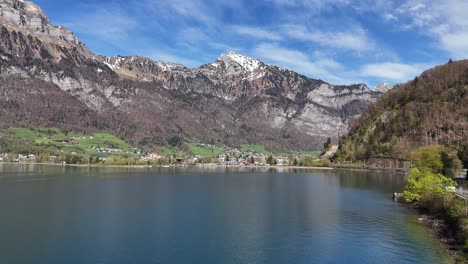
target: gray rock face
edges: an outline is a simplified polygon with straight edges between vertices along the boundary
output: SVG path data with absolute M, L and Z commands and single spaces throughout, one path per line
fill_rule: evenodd
M 393 88 L 390 83 L 388 83 L 384 82 L 384 83 L 379 84 L 372 89 L 375 92 L 379 92 L 383 94 L 387 92 Z
M 82 130 L 108 130 L 136 144 L 147 146 L 164 144 L 167 138 L 176 135 L 195 141 L 233 145 L 248 143 L 263 144 L 271 148 L 282 149 L 315 149 L 321 147 L 327 136 L 336 139 L 347 132 L 349 123 L 382 94 L 382 88 L 371 90 L 364 84 L 337 86 L 318 80 L 311 79 L 297 73 L 261 62 L 233 52 L 221 55 L 215 62 L 193 69 L 169 62 L 155 61 L 140 56 L 123 56 L 106 57 L 94 55 L 69 31 L 62 27 L 53 26 L 39 7 L 29 2 L 13 0 L 0 0 L 0 76 L 9 86 L 0 86 L 0 90 L 10 91 L 9 101 L 0 98 L 0 120 L 6 120 L 2 126 L 35 124 L 74 127 L 78 124 Z M 67 101 L 73 102 L 74 112 L 94 113 L 95 117 L 83 122 L 77 115 L 65 115 L 71 118 L 58 118 L 51 113 L 44 117 L 37 111 L 44 105 Z M 40 97 L 40 101 L 35 101 L 13 84 L 27 81 L 37 83 L 41 93 L 46 94 L 48 90 L 53 91 L 54 98 Z M 12 118 L 11 110 L 23 113 L 20 119 Z M 33 108 L 23 105 L 21 100 L 29 100 Z M 66 112 L 68 105 L 61 105 L 61 112 Z M 16 108 L 10 108 L 12 102 Z
M 53 26 L 46 15 L 41 8 L 32 2 L 20 0 L 0 0 L 0 19 L 3 25 L 14 28 L 18 28 L 27 30 L 34 34 L 50 37 L 54 41 L 59 44 L 65 45 L 67 44 L 79 47 L 84 52 L 90 52 L 78 39 L 73 33 L 64 27 L 60 26 Z

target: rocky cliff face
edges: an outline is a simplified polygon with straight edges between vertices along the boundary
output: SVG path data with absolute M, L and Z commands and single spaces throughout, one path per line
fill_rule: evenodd
M 80 42 L 76 36 L 69 30 L 61 26 L 55 26 L 50 24 L 49 20 L 41 8 L 32 2 L 20 0 L 2 0 L 0 3 L 0 19 L 3 25 L 10 28 L 14 28 L 23 29 L 40 36 L 59 45 L 67 45 L 79 48 L 82 52 L 91 54 L 84 44 Z
M 380 96 L 383 91 L 371 91 L 366 85 L 335 86 L 322 81 L 308 78 L 297 73 L 231 52 L 220 56 L 215 62 L 193 69 L 177 64 L 152 60 L 136 56 L 125 57 L 117 56 L 109 58 L 92 54 L 70 31 L 62 27 L 51 25 L 43 11 L 31 2 L 15 0 L 0 0 L 0 76 L 3 80 L 0 85 L 0 94 L 9 94 L 0 98 L 2 126 L 35 125 L 51 125 L 78 128 L 85 130 L 109 130 L 136 144 L 148 146 L 162 144 L 171 136 L 178 135 L 190 140 L 233 145 L 244 143 L 264 144 L 272 148 L 283 149 L 313 149 L 320 146 L 328 137 L 336 138 L 346 133 L 349 122 Z M 21 116 L 15 118 L 11 111 L 22 112 Z M 53 110 L 44 112 L 44 106 Z

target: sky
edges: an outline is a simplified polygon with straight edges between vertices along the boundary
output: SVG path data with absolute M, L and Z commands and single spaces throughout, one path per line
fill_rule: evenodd
M 215 61 L 223 53 L 233 51 L 262 61 L 298 72 L 311 78 L 323 80 L 335 84 L 365 83 L 372 86 L 382 82 L 401 83 L 414 78 L 425 70 L 446 62 L 451 58 L 457 60 L 468 58 L 468 0 L 262 0 L 106 0 L 102 1 L 88 0 L 32 0 L 42 7 L 53 24 L 64 25 L 70 29 L 95 53 L 109 56 L 116 55 L 141 55 L 152 59 L 179 63 L 191 68 Z

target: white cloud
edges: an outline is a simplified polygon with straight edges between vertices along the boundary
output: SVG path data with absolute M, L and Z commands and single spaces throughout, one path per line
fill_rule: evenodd
M 434 39 L 436 47 L 446 52 L 455 58 L 459 59 L 468 58 L 468 18 L 467 20 L 468 1 L 464 0 L 408 0 L 397 9 L 396 13 L 402 20 L 406 20 L 406 24 L 402 27 L 405 29 L 419 29 L 421 33 Z
M 289 69 L 316 79 L 321 79 L 335 83 L 344 84 L 350 83 L 350 81 L 340 77 L 339 77 L 332 72 L 335 71 L 342 70 L 344 67 L 339 63 L 331 59 L 322 59 L 312 60 L 304 53 L 300 51 L 289 49 L 273 44 L 264 43 L 257 46 L 254 50 L 255 56 L 261 58 L 267 62 Z
M 326 9 L 335 7 L 336 6 L 343 6 L 348 5 L 352 3 L 352 0 L 272 0 L 270 1 L 278 5 L 293 7 L 303 7 L 312 8 L 316 10 Z
M 120 9 L 116 8 L 110 9 L 100 8 L 96 8 L 93 12 L 85 14 L 86 15 L 76 17 L 76 19 L 71 20 L 65 24 L 76 32 L 92 36 L 100 39 L 106 42 L 115 42 L 123 40 L 127 38 L 130 32 L 140 25 L 137 20 L 130 16 Z
M 262 39 L 276 41 L 280 40 L 283 38 L 279 34 L 272 32 L 256 27 L 244 26 L 239 25 L 235 25 L 230 27 L 232 31 L 233 31 L 238 34 L 247 36 L 259 39 Z
M 290 37 L 298 40 L 314 42 L 327 48 L 331 48 L 359 52 L 368 51 L 373 49 L 375 45 L 365 30 L 359 27 L 349 28 L 348 26 L 345 31 L 327 31 L 327 32 L 315 29 L 308 29 L 303 26 L 295 25 L 283 25 L 283 31 Z
M 399 19 L 396 16 L 390 13 L 387 13 L 383 15 L 384 20 L 389 21 L 396 21 Z
M 413 65 L 398 63 L 394 63 L 389 62 L 385 63 L 366 64 L 361 67 L 360 74 L 366 77 L 375 77 L 387 81 L 403 82 L 411 79 L 415 77 L 420 75 L 429 66 L 420 64 Z

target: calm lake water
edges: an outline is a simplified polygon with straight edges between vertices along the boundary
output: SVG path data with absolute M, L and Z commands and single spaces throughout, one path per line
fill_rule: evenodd
M 32 263 L 37 264 L 68 263 L 287 263 L 447 263 L 439 243 L 423 225 L 417 222 L 417 213 L 391 201 L 391 194 L 402 189 L 404 182 L 403 176 L 372 172 L 293 170 L 284 171 L 225 169 L 155 169 L 87 168 L 0 164 L 0 263 Z

